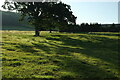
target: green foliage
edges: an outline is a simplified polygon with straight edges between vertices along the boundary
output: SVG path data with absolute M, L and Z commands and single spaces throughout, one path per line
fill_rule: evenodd
M 65 79 L 74 80 L 72 79 L 78 80 L 88 78 L 88 79 L 93 78 L 101 79 L 108 78 L 113 78 L 115 79 L 120 78 L 119 71 L 118 57 L 120 57 L 118 51 L 118 46 L 120 46 L 118 42 L 118 36 L 115 35 L 120 33 L 90 33 L 92 34 L 82 33 L 78 34 L 58 33 L 54 32 L 50 34 L 49 32 L 41 32 L 41 37 L 33 37 L 34 32 L 32 31 L 2 31 L 3 36 L 2 37 L 2 58 L 3 62 L 2 63 L 3 70 L 2 71 L 3 78 L 30 78 L 35 79 L 33 78 L 44 79 L 58 79 L 67 80 Z
M 75 32 L 73 33 L 82 32 L 120 32 L 120 24 L 106 24 L 106 25 L 95 23 L 91 24 L 93 23 L 87 24 L 89 23 L 82 23 L 81 25 L 77 24 L 78 25 L 74 25 L 70 24 L 66 26 L 68 27 L 62 28 L 61 27 L 62 32 Z
M 28 20 L 30 24 L 32 24 L 35 28 L 35 36 L 39 36 L 39 31 L 42 31 L 44 28 L 45 26 L 45 28 L 56 26 L 55 24 L 64 25 L 72 24 L 76 24 L 76 18 L 78 18 L 74 16 L 72 11 L 71 10 L 70 5 L 65 4 L 61 2 L 43 2 L 45 1 L 41 2 L 18 2 L 14 1 L 12 2 L 9 0 L 7 2 L 6 1 L 2 7 L 5 9 L 11 10 L 15 10 L 21 13 L 21 19 L 20 19 L 21 21 L 24 20 L 25 17 L 28 16 Z M 45 24 L 48 24 L 46 27 Z M 48 22 L 52 21 L 51 22 L 51 23 Z M 48 28 L 50 29 L 52 28 Z M 48 26 L 49 25 L 51 26 Z

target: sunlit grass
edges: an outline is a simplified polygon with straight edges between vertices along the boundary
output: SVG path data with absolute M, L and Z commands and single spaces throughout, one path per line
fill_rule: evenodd
M 106 33 L 97 33 L 93 34 L 85 33 L 73 33 L 60 33 L 56 32 L 50 33 L 45 31 L 41 32 L 41 37 L 34 37 L 34 31 L 2 31 L 2 61 L 3 73 L 2 71 L 3 78 L 39 78 L 44 79 L 42 78 L 51 79 L 63 79 L 63 80 L 67 79 L 72 80 L 73 78 L 77 80 L 81 79 L 82 78 L 102 78 L 100 79 L 107 78 L 120 78 L 119 71 L 118 56 L 119 58 L 118 47 L 119 45 L 118 40 L 118 36 L 114 35 L 115 34 L 120 34 L 118 33 L 107 33 L 108 34 L 106 35 L 100 35 L 102 34 L 106 34 Z

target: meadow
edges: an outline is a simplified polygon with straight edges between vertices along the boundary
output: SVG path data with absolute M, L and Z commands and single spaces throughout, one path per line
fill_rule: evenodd
M 120 33 L 103 32 L 86 33 L 61 33 L 55 32 L 51 33 L 47 32 L 41 32 L 41 37 L 34 37 L 34 31 L 2 31 L 2 75 L 3 79 L 8 78 L 19 78 L 31 78 L 31 80 L 38 79 L 38 80 L 42 79 L 55 80 L 67 80 L 94 79 L 101 79 L 99 80 L 106 79 L 119 79 L 120 77 L 119 64 L 119 59 L 118 59 L 120 56 L 118 52 L 118 48 L 120 45 L 118 41 Z

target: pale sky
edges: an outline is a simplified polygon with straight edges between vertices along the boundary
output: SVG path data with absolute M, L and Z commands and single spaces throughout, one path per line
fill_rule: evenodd
M 85 23 L 94 23 L 96 22 L 104 24 L 111 23 L 118 23 L 118 1 L 120 0 L 62 0 L 62 2 L 63 2 L 70 5 L 73 12 L 76 17 L 77 15 L 77 21 L 75 21 L 79 24 L 84 22 Z M 0 7 L 4 2 L 6 0 L 0 0 Z M 0 10 L 2 10 L 1 7 Z
M 0 0 L 0 11 L 2 9 L 1 6 L 2 5 L 3 5 L 5 0 Z
M 96 22 L 104 24 L 117 23 L 118 23 L 118 4 L 119 0 L 61 0 L 64 2 L 70 5 L 73 12 L 76 17 L 77 15 L 77 21 L 75 21 L 79 24 L 84 22 L 85 23 L 96 23 Z

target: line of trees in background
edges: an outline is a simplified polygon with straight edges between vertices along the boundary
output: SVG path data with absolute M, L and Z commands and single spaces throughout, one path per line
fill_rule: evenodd
M 39 32 L 45 30 L 43 31 L 49 30 L 50 32 L 54 30 L 56 30 L 62 32 L 70 32 L 74 33 L 83 32 L 120 32 L 120 25 L 116 26 L 116 24 L 104 25 L 96 23 L 87 24 L 89 23 L 76 24 L 76 21 L 77 17 L 73 15 L 73 12 L 71 10 L 71 6 L 61 2 L 49 2 L 51 3 L 43 2 L 9 2 L 11 0 L 7 0 L 9 1 L 7 2 L 6 1 L 2 7 L 7 10 L 15 10 L 19 12 L 20 13 L 16 16 L 14 15 L 13 14 L 12 19 L 5 20 L 3 18 L 3 25 L 7 25 L 12 26 L 12 25 L 16 26 L 19 24 L 20 26 L 24 26 L 25 25 L 20 25 L 17 21 L 16 17 L 19 16 L 21 16 L 19 20 L 24 22 L 22 23 L 25 24 L 27 23 L 32 24 L 30 25 L 34 26 L 35 32 L 35 36 L 39 36 L 40 35 Z M 5 15 L 6 16 L 2 15 L 7 19 L 9 17 Z M 12 24 L 12 22 L 13 20 L 14 24 Z
M 21 15 L 20 21 L 22 21 L 26 18 L 24 17 L 28 17 L 27 19 L 30 25 L 31 23 L 32 27 L 33 25 L 35 30 L 35 35 L 33 36 L 40 36 L 40 32 L 45 29 L 47 28 L 48 29 L 51 31 L 54 25 L 55 26 L 68 25 L 68 23 L 71 24 L 76 24 L 76 19 L 77 17 L 73 15 L 73 12 L 71 10 L 71 6 L 64 3 L 60 1 L 56 2 L 46 2 L 46 0 L 42 0 L 42 2 L 22 2 L 12 1 L 11 3 L 11 0 L 8 0 L 4 2 L 4 5 L 2 5 L 3 8 L 7 10 L 12 11 L 14 10 L 20 13 Z
M 106 25 L 95 23 L 87 24 L 89 23 L 81 23 L 83 24 L 79 24 L 73 25 L 71 24 L 59 26 L 50 25 L 49 23 L 49 26 L 50 27 L 43 27 L 45 28 L 41 30 L 47 31 L 46 30 L 51 32 L 52 31 L 57 30 L 55 31 L 66 32 L 71 32 L 75 33 L 78 32 L 76 33 L 81 32 L 120 32 L 120 24 L 106 24 Z M 28 20 L 25 20 L 22 22 L 17 21 L 20 19 L 17 19 L 21 16 L 20 15 L 19 13 L 10 12 L 6 12 L 2 11 L 2 18 L 3 16 L 2 21 L 2 23 L 3 29 L 7 30 L 9 30 L 11 28 L 12 29 L 12 27 L 15 28 L 15 26 L 20 26 L 22 30 L 25 26 L 26 29 L 23 30 L 26 30 L 27 28 L 32 28 L 34 29 L 30 29 L 33 30 L 35 29 L 31 26 L 31 27 L 30 26 L 27 21 Z M 8 26 L 11 27 L 8 29 L 7 29 L 8 27 L 6 29 L 6 26 Z M 44 25 L 44 26 L 48 26 L 48 25 Z M 49 21 L 50 24 L 51 22 Z M 17 30 L 17 27 L 16 28 Z
M 78 25 L 80 24 L 75 25 L 69 24 L 71 25 L 67 25 L 67 27 L 62 28 L 61 27 L 60 32 L 74 32 L 72 33 L 81 32 L 120 32 L 120 24 L 116 24 L 119 26 L 115 26 L 117 25 L 113 23 L 114 24 L 108 24 L 104 25 L 96 23 L 89 23 L 91 24 L 85 23 L 81 23 L 83 24 Z

